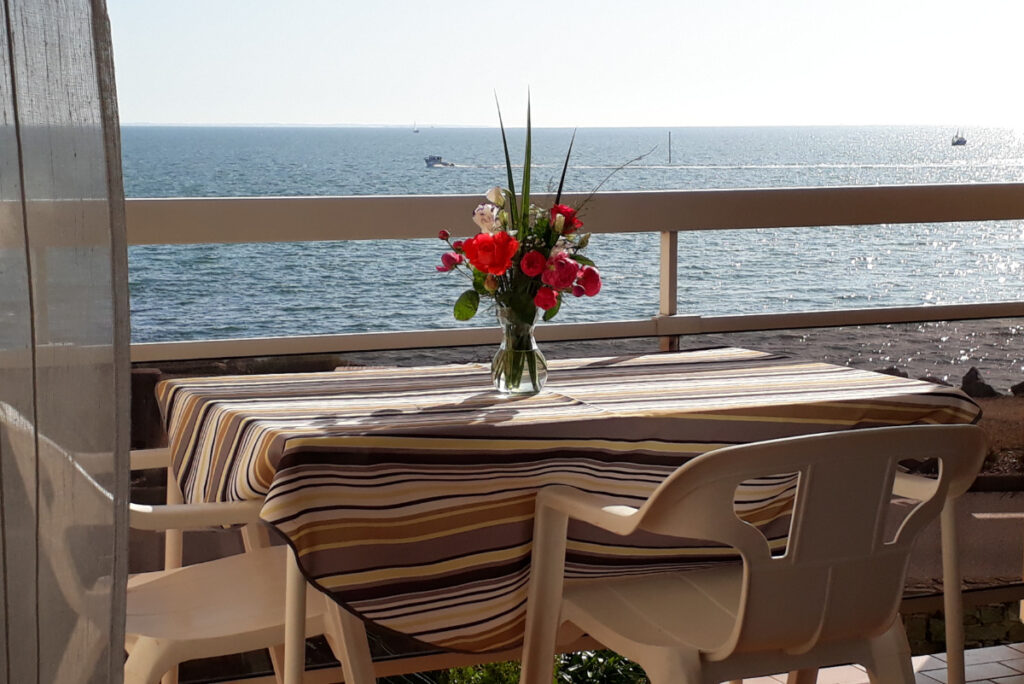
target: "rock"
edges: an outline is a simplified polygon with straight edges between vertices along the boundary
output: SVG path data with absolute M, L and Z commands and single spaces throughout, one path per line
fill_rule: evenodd
M 910 377 L 908 373 L 894 366 L 890 366 L 883 369 L 877 370 L 876 372 L 884 374 L 906 378 Z
M 979 371 L 975 367 L 971 367 L 962 379 L 961 389 L 969 396 L 975 398 L 985 398 L 1002 396 L 992 386 L 984 382 Z
M 1012 386 L 1010 389 L 1011 393 L 1015 396 L 1024 396 L 1024 381 Z
M 952 384 L 946 381 L 935 376 L 929 375 L 925 375 L 917 378 L 919 380 L 925 381 L 945 386 L 952 387 Z

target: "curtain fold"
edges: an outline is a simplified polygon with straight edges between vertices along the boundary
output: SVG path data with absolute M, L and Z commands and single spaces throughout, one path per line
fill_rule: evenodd
M 126 522 L 129 392 L 127 270 L 117 111 L 106 9 L 102 0 L 0 0 L 0 571 L 0 684 L 121 682 L 127 538 Z

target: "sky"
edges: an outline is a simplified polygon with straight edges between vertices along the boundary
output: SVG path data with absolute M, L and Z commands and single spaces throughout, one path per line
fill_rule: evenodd
M 496 126 L 495 94 L 509 125 L 523 125 L 528 92 L 536 127 L 933 124 L 955 126 L 997 125 L 1024 128 L 1024 39 L 1024 0 L 658 0 L 604 1 L 518 0 L 494 2 L 458 0 L 107 0 L 112 32 L 121 123 L 197 124 L 430 125 Z

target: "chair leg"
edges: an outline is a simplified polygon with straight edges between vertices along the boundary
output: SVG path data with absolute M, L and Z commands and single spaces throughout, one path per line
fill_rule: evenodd
M 53 681 L 58 682 L 66 682 L 83 681 L 83 674 L 93 670 L 96 662 L 103 652 L 105 635 L 95 624 L 80 614 L 75 625 L 65 644 L 64 654 L 59 663 Z
M 965 680 L 963 610 L 958 550 L 955 499 L 947 499 L 940 515 L 943 571 L 943 587 L 947 656 L 947 684 L 964 684 Z
M 293 551 L 286 554 L 286 568 L 284 644 L 284 656 L 283 679 L 285 684 L 298 684 L 302 682 L 305 670 L 305 635 L 306 613 L 306 581 L 298 566 L 298 562 Z
M 124 665 L 124 684 L 157 684 L 161 682 L 161 676 L 167 674 L 174 668 L 174 678 L 177 679 L 176 666 L 178 662 L 177 656 L 170 647 L 171 643 L 147 637 L 139 637 Z
M 651 684 L 711 684 L 706 682 L 699 655 L 696 651 L 675 647 L 656 647 L 647 650 L 643 653 L 637 653 L 636 662 L 643 667 Z
M 818 668 L 806 668 L 789 672 L 787 676 L 787 684 L 815 684 L 817 679 L 818 672 Z
M 285 656 L 285 651 L 284 646 L 279 644 L 268 648 L 269 657 L 271 661 L 271 665 L 275 675 L 275 680 L 276 684 L 283 684 L 283 676 Z
M 525 638 L 523 649 L 520 684 L 550 684 L 551 680 L 561 608 L 568 518 L 565 513 L 550 508 L 540 507 L 535 518 L 533 545 L 531 553 L 531 576 L 527 595 Z
M 325 596 L 326 606 L 326 636 L 330 646 L 341 663 L 343 670 L 345 684 L 375 684 L 375 673 L 364 623 Z
M 871 684 L 915 684 L 915 677 L 912 665 L 910 647 L 902 624 L 902 620 L 897 616 L 892 625 L 883 633 L 870 641 L 870 662 L 865 663 Z
M 164 569 L 181 568 L 183 561 L 183 530 L 168 529 L 164 533 L 165 537 L 164 544 L 165 553 L 164 558 Z M 168 479 L 166 487 L 166 504 L 182 504 L 184 500 L 180 489 L 168 470 Z M 179 679 L 177 663 L 160 679 L 160 684 L 178 684 Z

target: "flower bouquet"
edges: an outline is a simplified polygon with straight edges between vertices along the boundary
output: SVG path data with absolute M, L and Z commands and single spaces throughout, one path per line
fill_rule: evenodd
M 478 205 L 472 215 L 480 231 L 471 238 L 452 240 L 449 231 L 443 229 L 438 235 L 451 249 L 442 255 L 438 271 L 463 273 L 472 285 L 457 298 L 453 314 L 457 320 L 469 320 L 478 312 L 481 298 L 491 299 L 504 334 L 501 345 L 492 362 L 492 380 L 499 391 L 511 394 L 535 394 L 541 390 L 547 375 L 547 364 L 535 341 L 533 331 L 542 310 L 545 322 L 556 316 L 566 295 L 578 297 L 597 295 L 601 288 L 601 277 L 593 262 L 582 255 L 591 236 L 579 232 L 583 224 L 574 208 L 560 202 L 575 133 L 570 143 L 553 205 L 545 209 L 530 203 L 531 157 L 531 124 L 528 104 L 524 163 L 520 195 L 516 193 L 506 135 L 499 108 L 499 117 L 506 164 L 508 188 L 491 188 L 486 194 L 487 202 Z

